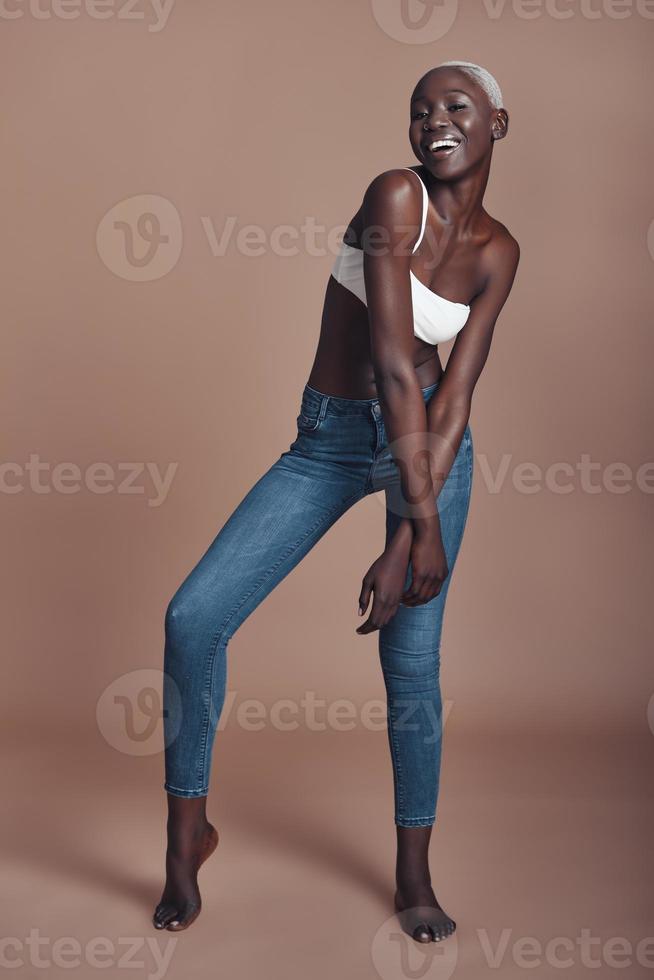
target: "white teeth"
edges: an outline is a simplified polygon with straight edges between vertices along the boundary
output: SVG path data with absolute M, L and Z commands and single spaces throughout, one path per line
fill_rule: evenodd
M 440 139 L 433 142 L 429 145 L 429 150 L 434 150 L 441 147 L 454 147 L 458 146 L 460 141 L 450 138 L 443 138 L 445 139 Z

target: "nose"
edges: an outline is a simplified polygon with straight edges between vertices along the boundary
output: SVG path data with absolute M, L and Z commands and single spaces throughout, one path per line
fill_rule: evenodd
M 449 120 L 445 112 L 435 112 L 431 118 L 426 119 L 423 125 L 423 130 L 428 131 L 433 128 L 436 129 L 445 127 L 449 125 Z

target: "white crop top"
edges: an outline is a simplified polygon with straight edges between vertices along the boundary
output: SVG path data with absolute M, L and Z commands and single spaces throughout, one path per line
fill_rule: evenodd
M 470 306 L 448 300 L 434 292 L 422 282 L 410 270 L 411 289 L 415 336 L 432 345 L 450 340 L 463 328 L 469 316 Z M 367 305 L 363 266 L 364 251 L 342 242 L 331 272 L 332 276 Z M 422 189 L 423 201 L 421 231 L 412 252 L 415 253 L 421 242 L 425 231 L 428 206 L 428 195 L 426 187 L 420 175 L 410 168 L 401 168 L 409 170 L 419 179 Z

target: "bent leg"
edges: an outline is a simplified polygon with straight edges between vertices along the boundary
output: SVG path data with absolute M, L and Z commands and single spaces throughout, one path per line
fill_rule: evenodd
M 472 478 L 472 445 L 470 431 L 466 429 L 458 454 L 437 500 L 442 536 L 449 572 L 439 594 L 426 604 L 410 607 L 401 605 L 392 620 L 379 631 L 379 653 L 387 695 L 388 711 L 387 729 L 393 769 L 395 802 L 395 823 L 403 827 L 425 827 L 434 824 L 440 774 L 442 734 L 442 702 L 440 684 L 440 644 L 445 604 L 468 513 Z M 392 510 L 386 509 L 387 537 L 391 538 L 402 518 Z M 407 570 L 406 585 L 411 581 L 411 565 Z M 394 499 L 392 492 L 387 494 L 387 501 Z
M 298 453 L 286 452 L 257 481 L 225 523 L 204 555 L 179 587 L 167 607 L 165 623 L 164 683 L 165 790 L 172 795 L 191 797 L 207 796 L 214 736 L 225 698 L 227 643 L 238 628 L 271 591 L 289 573 L 348 508 L 364 496 L 364 487 L 343 468 L 326 469 L 325 464 Z

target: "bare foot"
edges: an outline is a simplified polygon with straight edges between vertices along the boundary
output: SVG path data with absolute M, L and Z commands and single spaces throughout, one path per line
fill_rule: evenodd
M 396 870 L 396 889 L 393 903 L 403 930 L 419 942 L 438 942 L 453 934 L 456 928 L 456 923 L 440 906 L 432 888 L 428 860 L 428 849 L 432 826 L 407 828 L 396 825 L 398 846 Z
M 168 818 L 168 843 L 166 857 L 166 882 L 161 899 L 154 912 L 153 923 L 156 928 L 180 931 L 187 929 L 199 915 L 201 908 L 201 899 L 197 879 L 199 868 L 216 849 L 219 838 L 217 830 L 206 818 L 206 797 L 187 799 L 168 794 L 169 811 Z
M 440 906 L 430 884 L 426 884 L 407 887 L 402 890 L 398 889 L 395 894 L 394 904 L 402 929 L 419 942 L 438 942 L 450 936 L 456 930 L 456 923 Z

